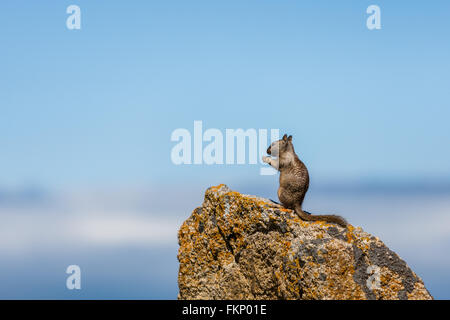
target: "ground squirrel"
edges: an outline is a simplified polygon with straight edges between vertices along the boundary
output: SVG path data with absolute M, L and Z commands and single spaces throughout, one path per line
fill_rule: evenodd
M 272 143 L 267 150 L 267 153 L 273 157 L 264 156 L 263 161 L 280 171 L 278 197 L 281 203 L 285 208 L 292 209 L 304 220 L 311 221 L 324 221 L 338 224 L 343 227 L 347 227 L 347 223 L 345 219 L 336 215 L 316 215 L 310 214 L 302 210 L 302 205 L 304 198 L 309 186 L 309 176 L 308 171 L 304 163 L 299 159 L 294 150 L 292 142 L 292 137 L 285 134 L 282 139 Z

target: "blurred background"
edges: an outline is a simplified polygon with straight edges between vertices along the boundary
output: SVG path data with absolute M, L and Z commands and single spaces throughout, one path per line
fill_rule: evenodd
M 448 123 L 450 116 L 450 3 L 446 1 L 300 1 L 246 0 L 208 1 L 204 0 L 132 1 L 43 0 L 39 1 L 2 1 L 0 10 L 0 299 L 177 299 L 177 231 L 181 224 L 202 201 L 207 187 L 223 183 L 237 191 L 276 199 L 277 176 L 259 176 L 260 165 L 176 165 L 171 162 L 172 132 L 179 127 L 193 132 L 193 121 L 202 120 L 204 129 L 276 129 L 293 135 L 295 150 L 308 167 L 312 181 L 304 206 L 309 212 L 338 212 L 352 223 L 377 236 L 402 257 L 421 278 L 435 299 L 450 299 L 450 129 Z M 82 290 L 67 290 L 65 269 L 75 263 L 82 271 Z M 66 29 L 66 8 L 74 3 L 81 8 L 81 30 Z M 381 8 L 381 30 L 366 29 L 367 8 L 374 3 Z

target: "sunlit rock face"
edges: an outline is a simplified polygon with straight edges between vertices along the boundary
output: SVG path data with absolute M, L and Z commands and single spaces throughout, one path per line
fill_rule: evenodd
M 179 246 L 178 260 L 180 264 L 178 278 L 179 290 L 178 299 L 432 299 L 423 282 L 398 255 L 385 246 L 381 240 L 351 225 L 346 229 L 339 226 L 323 222 L 307 222 L 302 220 L 293 212 L 267 199 L 242 194 L 232 191 L 225 184 L 207 189 L 202 206 L 195 209 L 191 215 L 183 224 L 178 232 Z

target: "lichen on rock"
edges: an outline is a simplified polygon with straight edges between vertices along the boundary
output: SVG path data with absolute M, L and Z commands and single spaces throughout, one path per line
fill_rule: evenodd
M 178 260 L 180 264 L 178 277 L 179 291 L 178 299 L 432 299 L 423 282 L 396 253 L 392 251 L 378 238 L 350 225 L 345 229 L 339 226 L 322 222 L 307 222 L 300 219 L 294 212 L 263 198 L 241 194 L 233 191 L 224 185 L 208 188 L 202 206 L 194 210 L 192 214 L 183 224 L 178 232 L 179 246 Z

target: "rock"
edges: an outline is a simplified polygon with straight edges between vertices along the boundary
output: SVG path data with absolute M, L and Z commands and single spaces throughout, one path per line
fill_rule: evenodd
M 178 299 L 433 299 L 421 280 L 396 253 L 392 251 L 378 238 L 350 225 L 347 229 L 323 222 L 307 222 L 300 220 L 294 212 L 263 198 L 245 195 L 232 191 L 225 184 L 207 189 L 202 207 L 196 208 L 191 215 L 183 224 L 178 232 L 179 246 L 178 259 L 180 263 L 178 279 L 179 289 Z

